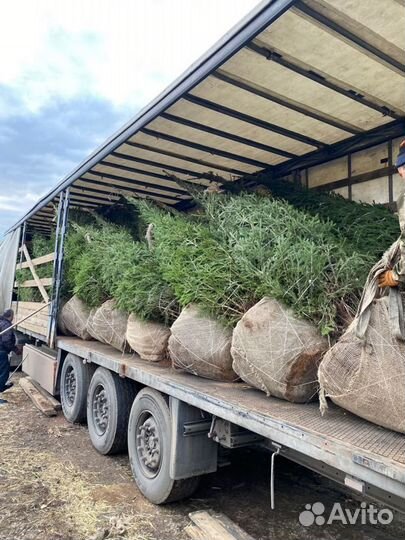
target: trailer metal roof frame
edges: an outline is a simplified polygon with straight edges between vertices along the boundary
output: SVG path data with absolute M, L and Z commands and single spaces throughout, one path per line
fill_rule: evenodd
M 165 180 L 169 182 L 173 182 L 174 186 L 176 184 L 170 176 L 161 173 L 157 173 L 152 171 L 140 169 L 131 166 L 124 165 L 109 161 L 102 160 L 98 165 L 106 167 L 116 168 L 117 169 L 146 176 L 153 178 Z M 159 184 L 150 184 L 147 182 L 141 184 L 146 185 L 160 189 L 168 189 L 168 186 Z M 137 183 L 142 182 L 141 180 L 132 180 L 132 178 L 122 177 L 122 180 L 125 181 Z M 174 187 L 170 189 L 174 192 L 184 192 L 181 188 Z M 93 169 L 90 174 L 94 174 Z
M 162 93 L 80 164 L 9 230 L 15 229 L 36 214 L 43 219 L 53 218 L 51 204 L 62 190 L 72 186 L 71 204 L 83 208 L 105 205 L 128 193 L 138 197 L 156 199 L 183 209 L 191 205 L 191 196 L 176 179 L 207 186 L 212 181 L 226 182 L 268 174 L 269 180 L 340 157 L 345 152 L 355 152 L 395 138 L 405 133 L 405 93 L 400 91 L 405 81 L 405 38 L 401 29 L 405 23 L 405 5 L 394 0 L 387 0 L 384 8 L 391 15 L 381 18 L 378 0 L 367 0 L 367 6 L 346 0 L 266 0 L 259 5 Z
M 130 187 L 122 186 L 121 191 L 128 191 L 132 190 L 134 193 L 148 191 L 143 188 L 149 187 L 149 189 L 155 189 L 161 191 L 166 191 L 166 193 L 161 193 L 161 195 L 166 197 L 175 199 L 179 198 L 170 194 L 174 193 L 179 196 L 183 195 L 187 195 L 187 192 L 179 189 L 166 187 L 167 186 L 162 187 L 157 184 L 151 184 L 143 183 L 140 181 L 132 181 L 123 177 L 107 173 L 95 171 L 92 171 L 85 174 L 90 174 L 101 178 L 101 180 L 104 178 L 118 181 L 123 183 L 126 182 L 129 184 L 133 184 L 133 186 L 140 186 L 138 187 Z M 95 180 L 90 179 L 86 177 L 81 177 L 78 181 L 89 182 L 93 182 L 96 184 L 103 185 L 101 181 Z M 121 187 L 115 184 L 111 185 L 110 183 L 111 188 L 119 189 Z
M 403 117 L 399 113 L 392 110 L 388 104 L 380 104 L 371 100 L 364 95 L 358 94 L 355 90 L 342 87 L 334 82 L 326 79 L 320 74 L 312 70 L 306 69 L 297 64 L 295 64 L 256 40 L 246 46 L 250 49 L 268 60 L 276 63 L 315 82 L 343 95 L 348 98 L 368 107 L 384 115 L 390 116 L 396 119 Z
M 340 38 L 346 38 L 365 50 L 369 53 L 377 58 L 385 64 L 398 71 L 405 73 L 405 66 L 379 49 L 366 42 L 358 36 L 349 31 L 330 19 L 319 13 L 300 0 L 296 0 L 295 9 L 304 13 L 335 32 Z
M 203 151 L 213 156 L 217 155 L 225 157 L 232 160 L 260 167 L 267 167 L 268 164 L 218 149 L 214 147 L 210 147 L 173 136 L 146 128 L 142 128 L 141 132 L 156 138 L 157 139 L 162 139 Z M 228 172 L 233 172 L 233 170 L 213 163 L 203 163 L 206 165 L 215 168 L 226 170 Z M 148 149 L 158 153 L 170 155 L 167 151 L 160 150 L 149 147 Z M 126 144 L 136 147 L 145 147 L 145 145 L 128 141 Z M 196 160 L 187 156 L 181 156 L 182 159 L 203 162 L 200 160 Z
M 329 123 L 330 125 L 343 131 L 347 131 L 353 134 L 361 133 L 363 130 L 334 118 L 323 115 L 316 111 L 304 107 L 297 103 L 293 103 L 279 96 L 273 94 L 267 89 L 254 86 L 240 79 L 238 79 L 222 70 L 218 70 L 212 74 L 213 76 L 227 83 L 238 87 L 259 96 L 279 104 L 285 107 L 296 111 L 325 123 Z
M 269 4 L 267 0 L 263 0 L 255 9 L 244 18 L 204 55 L 176 80 L 154 100 L 142 110 L 120 130 L 114 134 L 65 178 L 47 195 L 42 199 L 21 219 L 9 230 L 14 230 L 37 211 L 49 202 L 61 191 L 70 185 L 85 172 L 116 148 L 159 114 L 163 110 L 176 101 L 184 92 L 189 90 L 228 59 L 233 54 L 242 47 L 269 24 L 280 16 L 294 4 L 296 0 L 276 0 Z
M 224 106 L 203 98 L 201 98 L 192 94 L 185 94 L 184 99 L 193 103 L 220 113 L 263 128 L 269 131 L 280 134 L 304 143 L 310 146 L 321 148 L 327 146 L 323 143 L 315 139 L 305 136 L 293 131 L 252 116 L 240 112 L 229 107 Z

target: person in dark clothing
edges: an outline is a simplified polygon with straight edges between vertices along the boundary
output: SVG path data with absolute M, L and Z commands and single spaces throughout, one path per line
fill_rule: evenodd
M 16 338 L 12 329 L 0 335 L 0 394 L 13 386 L 13 383 L 7 383 L 9 375 L 9 361 L 8 357 L 11 352 L 19 353 L 19 348 L 16 344 Z M 14 316 L 14 312 L 10 309 L 7 309 L 0 318 L 0 333 L 11 327 Z M 8 403 L 6 400 L 0 399 L 0 404 Z

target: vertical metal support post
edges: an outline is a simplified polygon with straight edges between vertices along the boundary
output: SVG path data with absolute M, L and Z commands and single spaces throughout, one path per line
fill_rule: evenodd
M 347 158 L 348 174 L 348 200 L 352 201 L 352 155 L 353 154 L 349 153 Z
M 301 179 L 301 171 L 298 169 L 294 171 L 293 176 L 293 182 L 295 186 L 300 187 L 302 186 Z
M 55 345 L 55 341 L 57 325 L 57 318 L 63 274 L 64 244 L 68 225 L 69 197 L 70 195 L 68 187 L 66 190 L 61 192 L 59 202 L 56 230 L 55 249 L 55 256 L 53 274 L 53 282 L 50 312 L 50 318 L 48 328 L 48 345 L 53 349 Z
M 393 176 L 392 172 L 393 162 L 393 147 L 392 140 L 388 140 L 388 165 L 390 169 L 390 170 L 388 178 L 389 206 L 392 210 L 394 202 L 393 183 Z
M 18 264 L 21 266 L 22 262 L 23 254 L 22 246 L 25 244 L 26 230 L 26 222 L 24 222 L 24 224 L 20 227 L 20 231 L 19 253 L 19 260 Z M 20 287 L 18 283 L 17 290 L 17 296 L 15 313 L 15 317 L 17 318 L 18 308 L 19 299 Z M 17 267 L 17 263 L 14 272 L 13 283 L 15 280 L 16 273 Z
M 271 509 L 274 510 L 275 508 L 274 484 L 275 468 L 275 457 L 280 454 L 280 453 L 282 446 L 274 442 L 272 442 L 272 445 L 275 449 L 271 456 L 271 461 L 270 482 L 270 493 Z

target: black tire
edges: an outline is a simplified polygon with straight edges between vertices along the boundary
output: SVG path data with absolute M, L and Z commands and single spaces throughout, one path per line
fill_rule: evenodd
M 99 367 L 95 372 L 91 380 L 88 391 L 87 402 L 87 416 L 88 428 L 91 441 L 95 449 L 100 453 L 104 455 L 113 454 L 126 451 L 127 447 L 127 427 L 130 411 L 135 395 L 135 386 L 133 382 L 127 379 L 121 378 L 107 369 Z
M 155 504 L 162 504 L 176 501 L 190 496 L 196 489 L 199 483 L 199 477 L 195 477 L 179 480 L 170 479 L 171 429 L 171 419 L 169 407 L 161 393 L 152 389 L 145 388 L 138 393 L 131 410 L 128 426 L 128 451 L 132 470 L 135 481 L 142 494 L 151 502 Z M 151 445 L 149 444 L 151 433 L 153 438 Z
M 95 368 L 90 364 L 85 364 L 82 358 L 70 353 L 66 357 L 62 366 L 60 384 L 60 393 L 62 410 L 65 417 L 69 422 L 77 423 L 86 421 L 86 416 L 87 394 L 91 378 Z

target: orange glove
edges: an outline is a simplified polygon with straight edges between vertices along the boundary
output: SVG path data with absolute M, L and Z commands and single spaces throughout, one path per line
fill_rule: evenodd
M 379 276 L 378 283 L 380 288 L 387 287 L 395 287 L 399 285 L 399 281 L 397 281 L 394 277 L 392 270 L 387 270 Z

